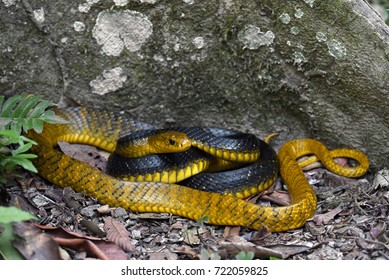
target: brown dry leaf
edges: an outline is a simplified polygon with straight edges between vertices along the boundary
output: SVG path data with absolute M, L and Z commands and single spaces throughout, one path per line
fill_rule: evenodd
M 102 240 L 100 238 L 86 235 L 68 230 L 64 228 L 37 224 L 34 224 L 34 226 L 41 229 L 45 231 L 45 233 L 54 236 L 66 238 L 82 238 L 94 241 Z
M 58 145 L 63 153 L 88 164 L 93 167 L 97 168 L 101 170 L 105 170 L 106 164 L 105 154 L 99 151 L 96 147 L 87 145 L 77 144 L 70 144 L 66 142 L 59 142 Z
M 234 236 L 238 236 L 240 232 L 240 230 L 241 228 L 237 226 L 238 227 L 226 226 L 223 233 L 223 237 L 226 238 L 232 237 Z
M 190 245 L 196 245 L 200 244 L 200 242 L 199 233 L 197 228 L 193 228 L 183 231 L 183 235 L 184 241 L 185 242 Z
M 170 226 L 170 230 L 182 230 L 183 226 L 182 222 L 178 221 L 179 222 L 176 222 Z
M 100 228 L 95 222 L 90 220 L 85 219 L 81 219 L 83 220 L 80 220 L 80 224 L 84 226 L 86 228 L 92 233 L 99 237 L 105 237 L 106 233 L 102 230 Z
M 69 187 L 65 187 L 63 190 L 63 198 L 62 198 L 66 205 L 67 206 L 71 209 L 77 209 L 81 208 L 81 202 L 84 198 L 83 197 L 80 193 L 76 193 L 74 190 Z
M 17 194 L 15 194 L 12 201 L 13 205 L 21 209 L 34 215 L 36 215 L 38 214 L 40 209 L 37 209 L 37 207 L 33 206 L 27 199 Z
M 151 252 L 149 255 L 149 260 L 176 260 L 178 259 L 178 255 L 174 253 L 172 253 L 169 249 L 165 249 L 159 252 Z
M 243 251 L 247 253 L 248 252 L 253 252 L 256 259 L 269 259 L 270 257 L 283 258 L 283 254 L 278 251 L 256 245 L 250 242 L 248 242 L 243 239 L 242 238 L 240 242 L 230 242 L 222 241 L 218 242 L 218 245 L 223 248 L 227 250 L 228 253 L 232 255 L 236 255 L 240 252 Z
M 278 205 L 285 206 L 290 205 L 290 200 L 291 202 L 290 196 L 288 192 L 279 190 L 276 190 L 269 194 L 265 194 L 260 198 L 268 200 Z
M 183 246 L 176 247 L 177 252 L 182 253 L 188 255 L 193 259 L 195 259 L 197 255 L 197 253 L 188 246 L 186 245 L 181 245 Z
M 17 240 L 14 243 L 15 248 L 23 255 L 23 257 L 29 260 L 58 260 L 62 259 L 60 255 L 59 247 L 54 240 L 32 224 L 27 222 L 17 222 L 19 223 L 14 223 L 13 228 L 15 234 L 21 238 Z
M 130 237 L 129 238 L 130 234 L 124 226 L 124 225 L 111 217 L 106 217 L 108 218 L 104 218 L 104 230 L 106 231 L 107 235 L 107 239 L 115 243 L 121 247 L 125 252 L 130 252 L 135 250 L 135 247 Z
M 103 260 L 107 260 L 109 259 L 106 255 L 95 243 L 90 240 L 77 238 L 70 239 L 58 237 L 53 237 L 57 244 L 63 247 L 70 248 L 70 249 L 75 250 L 79 252 L 84 252 L 89 256 L 97 258 Z
M 43 229 L 47 235 L 49 235 L 61 246 L 72 249 L 78 252 L 86 252 L 87 256 L 93 257 L 101 259 L 120 260 L 124 260 L 128 259 L 127 255 L 117 244 L 107 241 L 103 240 L 100 238 L 89 236 L 74 232 L 70 231 L 60 227 L 56 227 L 46 226 L 35 224 L 34 226 L 38 228 Z
M 190 245 L 196 245 L 200 244 L 202 239 L 204 238 L 208 238 L 209 237 L 211 233 L 206 228 L 200 227 L 194 227 L 183 231 L 182 235 L 183 237 L 184 242 L 185 242 Z
M 251 231 L 248 233 L 243 235 L 242 237 L 248 241 L 254 242 L 263 240 L 271 235 L 273 233 L 265 226 L 261 226 L 261 227 L 259 230 L 255 231 Z
M 313 221 L 318 225 L 325 225 L 329 223 L 335 216 L 341 212 L 342 212 L 342 206 L 340 205 L 339 204 L 336 208 L 328 212 L 323 214 L 319 214 L 314 216 Z
M 277 244 L 266 246 L 269 250 L 275 250 L 275 252 L 282 252 L 282 256 L 283 258 L 287 258 L 294 255 L 316 248 L 322 245 L 322 243 L 319 243 L 314 246 L 298 245 L 290 244 L 292 245 L 282 244 Z
M 370 229 L 369 233 L 370 233 L 373 238 L 377 238 L 385 232 L 387 231 L 387 223 L 383 222 L 379 222 L 378 225 L 377 225 Z

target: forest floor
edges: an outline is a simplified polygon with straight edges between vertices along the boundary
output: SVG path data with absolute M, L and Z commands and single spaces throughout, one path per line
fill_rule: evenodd
M 316 192 L 318 200 L 317 213 L 302 228 L 279 233 L 270 233 L 265 227 L 257 231 L 236 227 L 207 225 L 201 221 L 195 221 L 168 214 L 132 213 L 123 209 L 101 204 L 96 200 L 67 188 L 62 189 L 30 173 L 23 174 L 23 178 L 13 181 L 1 195 L 2 204 L 14 205 L 33 214 L 40 219 L 36 223 L 24 222 L 14 224 L 14 232 L 21 237 L 17 245 L 18 250 L 27 258 L 80 259 L 203 259 L 307 259 L 311 260 L 356 259 L 389 259 L 389 171 L 383 170 L 373 174 L 369 173 L 362 178 L 351 179 L 338 176 L 320 167 L 305 172 L 308 180 Z M 275 185 L 264 193 L 250 198 L 251 202 L 266 205 L 281 205 L 288 202 L 289 197 L 280 179 Z M 65 145 L 61 149 L 70 149 L 69 153 L 103 170 L 106 156 L 94 148 L 80 145 Z

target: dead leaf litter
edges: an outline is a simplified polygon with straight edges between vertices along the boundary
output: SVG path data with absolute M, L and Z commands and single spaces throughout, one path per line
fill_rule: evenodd
M 279 233 L 271 233 L 265 228 L 255 231 L 239 227 L 214 226 L 168 214 L 140 213 L 132 213 L 123 209 L 101 204 L 94 199 L 67 188 L 62 189 L 45 181 L 35 174 L 25 173 L 22 179 L 15 180 L 2 192 L 1 201 L 2 205 L 14 205 L 37 216 L 40 220 L 38 225 L 26 222 L 14 224 L 15 234 L 21 237 L 16 247 L 26 259 L 38 258 L 43 259 L 83 259 L 87 258 L 108 259 L 164 259 L 168 260 L 187 259 L 236 259 L 240 252 L 250 253 L 254 258 L 265 259 L 273 258 L 282 259 L 305 259 L 309 260 L 328 259 L 389 259 L 389 171 L 385 169 L 360 179 L 350 179 L 338 176 L 316 165 L 314 169 L 306 172 L 307 178 L 317 193 L 318 201 L 317 213 L 303 228 Z M 104 171 L 105 154 L 100 154 L 95 148 L 75 147 L 70 148 L 65 144 L 67 152 Z M 264 195 L 252 197 L 250 201 L 267 205 L 284 205 L 289 199 L 280 180 L 276 185 Z

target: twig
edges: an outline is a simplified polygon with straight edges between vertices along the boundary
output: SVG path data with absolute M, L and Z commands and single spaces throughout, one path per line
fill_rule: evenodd
M 386 244 L 382 242 L 374 240 L 368 239 L 363 239 L 364 241 L 375 244 L 383 246 L 385 249 L 389 251 L 389 245 Z
M 359 204 L 359 201 L 358 203 L 357 199 L 355 195 L 353 195 L 353 199 L 356 206 L 364 215 L 368 215 L 366 211 L 363 210 Z

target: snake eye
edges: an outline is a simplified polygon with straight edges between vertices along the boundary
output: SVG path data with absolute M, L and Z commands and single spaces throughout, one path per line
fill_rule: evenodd
M 171 145 L 175 145 L 176 143 L 176 141 L 175 140 L 170 138 L 169 141 L 170 146 Z

